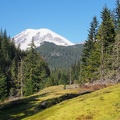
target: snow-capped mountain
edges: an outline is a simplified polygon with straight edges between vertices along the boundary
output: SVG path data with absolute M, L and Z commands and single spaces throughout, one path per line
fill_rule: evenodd
M 34 43 L 36 47 L 38 47 L 44 42 L 51 42 L 57 45 L 66 46 L 74 45 L 74 44 L 70 42 L 70 41 L 58 34 L 48 29 L 37 29 L 39 30 L 33 29 L 26 29 L 26 30 L 20 33 L 14 37 L 15 44 L 16 46 L 20 45 L 20 47 L 22 50 L 26 50 L 29 46 L 30 42 L 31 44 L 32 38 L 34 39 Z

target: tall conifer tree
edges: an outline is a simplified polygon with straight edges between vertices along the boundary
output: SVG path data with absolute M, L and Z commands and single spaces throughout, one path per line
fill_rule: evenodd
M 90 28 L 88 32 L 89 32 L 88 36 L 88 40 L 86 42 L 84 46 L 82 58 L 82 75 L 81 73 L 82 77 L 82 80 L 86 80 L 85 81 L 89 78 L 87 77 L 91 75 L 88 75 L 92 73 L 90 72 L 94 72 L 89 69 L 89 65 L 90 65 L 88 60 L 91 55 L 93 50 L 96 49 L 94 47 L 95 41 L 96 43 L 96 38 L 98 30 L 98 22 L 96 16 L 94 16 L 92 22 L 90 24 Z
M 106 76 L 108 80 L 108 76 L 107 75 L 111 68 L 112 60 L 111 55 L 113 51 L 112 48 L 113 48 L 113 44 L 115 41 L 115 28 L 112 17 L 111 16 L 111 12 L 108 8 L 108 7 L 105 6 L 102 11 L 101 14 L 102 22 L 99 28 L 98 36 L 97 36 L 99 41 L 100 41 L 101 48 L 100 52 L 101 50 L 101 57 L 100 55 L 101 61 L 101 78 L 102 82 L 105 78 Z
M 7 83 L 6 78 L 4 74 L 0 68 L 0 99 L 1 101 L 5 99 L 7 96 Z
M 31 41 L 29 52 L 28 50 L 27 55 L 24 59 L 25 65 L 25 78 L 24 78 L 25 80 L 24 87 L 25 85 L 24 89 L 25 95 L 29 95 L 39 91 L 40 89 L 40 85 L 44 79 L 48 77 L 50 74 L 50 73 L 49 69 L 47 65 L 43 60 L 40 55 L 36 52 L 35 47 L 33 40 L 32 39 L 32 43 Z

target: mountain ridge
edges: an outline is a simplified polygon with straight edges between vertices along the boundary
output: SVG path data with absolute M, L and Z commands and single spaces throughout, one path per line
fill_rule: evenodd
M 75 64 L 75 62 L 79 61 L 81 57 L 83 46 L 83 44 L 78 44 L 71 46 L 58 46 L 53 43 L 44 42 L 41 46 L 36 49 L 48 64 L 51 69 L 54 68 L 62 68 L 66 69 L 70 67 L 71 67 L 72 64 Z

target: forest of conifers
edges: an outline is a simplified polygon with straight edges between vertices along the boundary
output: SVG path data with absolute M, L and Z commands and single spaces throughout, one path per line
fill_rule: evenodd
M 94 16 L 92 22 L 90 23 L 90 27 L 88 33 L 88 37 L 84 45 L 82 56 L 79 61 L 75 62 L 76 63 L 72 64 L 70 68 L 63 70 L 65 69 L 55 68 L 54 70 L 50 70 L 48 65 L 38 52 L 37 53 L 36 48 L 34 44 L 34 40 L 31 40 L 31 42 L 29 50 L 23 51 L 22 52 L 18 46 L 16 49 L 14 42 L 7 34 L 6 30 L 1 29 L 0 34 L 0 100 L 2 101 L 9 98 L 27 96 L 33 94 L 37 92 L 41 89 L 48 86 L 54 85 L 65 84 L 63 85 L 75 83 L 82 84 L 89 82 L 99 81 L 102 83 L 115 83 L 120 81 L 120 1 L 118 0 L 117 0 L 115 9 L 111 10 L 106 6 L 103 8 L 100 14 L 101 18 L 101 22 L 98 21 L 96 16 Z
M 91 82 L 97 80 L 99 80 L 103 82 L 105 81 L 108 82 L 108 81 L 115 82 L 119 81 L 120 77 L 120 1 L 118 0 L 117 0 L 116 4 L 116 8 L 114 10 L 110 10 L 107 6 L 104 7 L 100 15 L 102 20 L 100 24 L 99 23 L 96 17 L 97 16 L 94 16 L 92 22 L 90 23 L 90 27 L 88 37 L 88 39 L 85 44 L 84 47 L 82 59 L 82 67 L 81 78 L 83 82 L 86 81 Z

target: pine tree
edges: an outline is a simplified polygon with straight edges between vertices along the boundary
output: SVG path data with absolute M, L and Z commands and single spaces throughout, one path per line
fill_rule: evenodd
M 117 82 L 120 81 L 120 34 L 117 34 L 116 36 L 116 40 L 114 44 L 112 58 L 112 76 L 111 76 L 113 80 L 116 80 Z
M 112 53 L 113 60 L 112 58 L 113 61 L 113 65 L 112 63 L 114 70 L 113 68 L 115 75 L 115 76 L 118 82 L 119 80 L 120 82 L 120 74 L 119 76 L 120 72 L 120 0 L 117 0 L 116 3 L 116 15 L 115 13 L 116 21 L 116 33 L 117 33 L 114 45 L 113 50 L 113 55 Z
M 92 50 L 93 52 L 95 48 L 94 47 L 96 40 L 96 38 L 98 30 L 98 22 L 96 16 L 94 16 L 92 22 L 90 24 L 90 28 L 88 36 L 88 40 L 86 42 L 84 46 L 82 58 L 82 74 L 81 72 L 82 77 L 82 81 L 85 81 L 89 78 L 87 77 L 91 75 L 88 74 L 93 74 L 90 72 L 94 72 L 90 70 L 89 67 L 90 64 L 88 60 L 90 57 L 92 53 Z M 90 77 L 89 79 L 91 79 Z
M 100 39 L 103 39 L 103 43 L 104 49 L 105 52 L 111 54 L 112 51 L 111 50 L 112 47 L 111 46 L 112 42 L 113 44 L 115 40 L 115 29 L 112 17 L 111 18 L 111 13 L 109 9 L 105 6 L 103 9 L 103 11 L 101 13 L 102 22 L 101 25 L 101 33 L 98 34 L 103 38 Z
M 16 95 L 17 93 L 17 82 L 18 84 L 17 79 L 18 72 L 17 63 L 17 58 L 15 57 L 12 61 L 10 72 L 11 74 L 11 91 L 10 95 L 11 97 Z M 16 92 L 15 93 L 15 91 L 16 91 Z
M 100 55 L 101 63 L 101 80 L 103 81 L 105 78 L 106 76 L 108 79 L 108 75 L 107 77 L 109 70 L 110 72 L 112 62 L 111 60 L 111 56 L 112 52 L 113 44 L 115 41 L 115 29 L 112 17 L 111 18 L 111 13 L 109 9 L 105 6 L 103 9 L 103 11 L 101 13 L 102 22 L 99 28 L 98 36 L 97 37 L 98 41 L 100 41 L 101 45 L 101 57 Z
M 34 86 L 35 88 L 34 84 L 35 86 L 34 79 L 34 75 L 35 77 L 34 72 L 34 70 L 36 66 L 36 61 L 37 57 L 36 59 L 36 53 L 34 48 L 35 46 L 33 40 L 32 41 L 30 45 L 29 52 L 28 50 L 27 55 L 24 60 L 26 64 L 25 72 L 26 70 L 25 75 L 25 85 L 24 92 L 25 90 L 25 95 L 29 95 L 34 93 Z
M 27 51 L 27 55 L 24 59 L 25 65 L 25 69 L 24 80 L 25 78 L 24 87 L 24 91 L 25 95 L 29 95 L 39 91 L 42 83 L 45 83 L 43 82 L 50 74 L 50 73 L 49 69 L 47 65 L 43 60 L 40 55 L 36 52 L 35 47 L 33 39 L 32 42 L 31 42 L 29 50 Z
M 116 25 L 117 33 L 119 33 L 120 35 L 120 0 L 116 0 L 116 4 L 115 15 Z
M 4 74 L 0 68 L 0 99 L 2 102 L 5 98 L 6 100 L 7 94 L 7 85 L 6 78 Z

